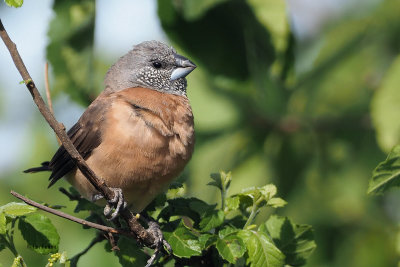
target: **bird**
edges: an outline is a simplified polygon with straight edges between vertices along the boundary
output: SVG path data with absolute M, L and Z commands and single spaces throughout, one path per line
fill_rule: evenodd
M 174 48 L 160 41 L 146 41 L 136 45 L 109 68 L 105 76 L 103 90 L 84 112 L 77 122 L 67 133 L 76 148 L 88 165 L 109 187 L 121 190 L 127 206 L 132 212 L 139 213 L 161 192 L 166 189 L 171 181 L 181 173 L 193 154 L 195 140 L 194 119 L 187 93 L 187 81 L 185 77 L 197 67 L 192 61 L 176 52 Z M 86 199 L 96 202 L 100 199 L 99 193 L 76 166 L 62 144 L 50 160 L 42 163 L 42 166 L 28 169 L 23 172 L 30 173 L 45 171 L 51 171 L 49 188 L 63 177 Z

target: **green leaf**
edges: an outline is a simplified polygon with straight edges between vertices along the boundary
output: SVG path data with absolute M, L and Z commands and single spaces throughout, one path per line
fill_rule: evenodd
M 315 249 L 316 245 L 313 234 L 312 226 L 308 225 L 302 225 L 296 224 L 286 217 L 272 215 L 265 224 L 261 225 L 259 230 L 265 232 L 267 231 L 276 245 L 285 255 L 285 264 L 293 266 L 305 265 L 307 259 Z
M 81 211 L 92 211 L 101 212 L 102 210 L 102 208 L 94 203 L 84 198 L 80 198 L 77 203 L 76 208 L 75 206 L 74 212 L 77 213 Z
M 200 221 L 200 216 L 196 210 L 193 210 L 192 206 L 194 205 L 193 202 L 199 202 L 198 205 L 201 206 L 207 206 L 208 204 L 202 201 L 195 198 L 174 198 L 176 199 L 171 199 L 167 200 L 168 204 L 160 213 L 158 217 L 164 219 L 165 221 L 169 221 L 172 216 L 186 216 L 190 218 L 196 223 L 198 224 Z
M 262 207 L 266 202 L 270 206 L 274 208 L 281 207 L 285 205 L 287 202 L 280 198 L 273 198 L 277 193 L 277 189 L 275 185 L 271 184 L 268 184 L 262 187 L 252 188 L 245 189 L 240 193 L 231 197 L 239 197 L 239 205 L 241 210 L 245 210 L 247 208 L 251 206 L 255 203 L 257 203 L 258 207 Z M 235 205 L 237 203 L 231 203 L 231 205 Z M 232 201 L 234 200 L 229 200 Z
M 5 0 L 5 2 L 8 6 L 18 8 L 22 6 L 23 4 L 23 0 Z
M 395 146 L 389 154 L 386 160 L 382 162 L 377 166 L 373 172 L 372 177 L 369 184 L 368 190 L 368 194 L 381 194 L 394 187 L 400 187 L 400 145 Z
M 94 38 L 95 12 L 95 1 L 91 0 L 86 0 L 82 1 L 74 0 L 69 1 L 55 0 L 53 6 L 53 10 L 55 15 L 50 23 L 48 34 L 50 41 L 47 47 L 47 57 L 52 66 L 55 79 L 54 87 L 57 91 L 61 90 L 67 93 L 76 101 L 85 105 L 91 102 L 91 101 L 97 93 L 93 88 L 102 88 L 101 79 L 96 79 L 95 75 L 93 50 Z
M 118 241 L 118 246 L 120 250 L 113 251 L 118 258 L 121 265 L 122 266 L 145 266 L 147 262 L 147 257 L 138 244 L 132 239 L 128 238 L 124 236 L 121 236 Z M 106 245 L 107 250 L 111 250 L 111 247 L 109 242 L 107 242 Z
M 209 73 L 216 75 L 220 75 L 231 78 L 235 80 L 246 80 L 250 75 L 250 69 L 255 66 L 249 62 L 249 57 L 255 58 L 265 66 L 271 65 L 275 58 L 275 52 L 271 42 L 269 33 L 256 17 L 254 13 L 246 1 L 225 1 L 216 5 L 209 5 L 205 8 L 201 10 L 201 16 L 193 15 L 188 19 L 186 15 L 187 10 L 182 7 L 186 4 L 181 1 L 177 2 L 158 0 L 158 12 L 161 23 L 164 30 L 172 41 L 177 44 L 184 50 L 193 55 L 193 60 L 199 65 L 203 65 Z M 199 32 L 207 32 L 207 39 L 213 42 L 204 42 L 204 36 Z
M 209 176 L 211 177 L 213 181 L 208 183 L 207 185 L 215 186 L 216 187 L 222 191 L 223 190 L 227 191 L 230 185 L 232 178 L 231 172 L 226 173 L 223 171 L 218 172 L 220 173 L 213 173 Z
M 41 214 L 37 213 L 33 213 L 20 218 L 18 226 L 21 232 L 24 239 L 28 244 L 28 247 L 41 254 L 55 253 L 58 252 L 59 240 L 60 238 L 55 227 L 51 222 L 50 219 Z
M 238 259 L 243 256 L 246 251 L 246 247 L 242 239 L 235 235 L 236 234 L 232 234 L 220 239 L 218 239 L 216 243 L 216 247 L 219 253 L 224 259 L 233 264 L 235 264 Z
M 265 0 L 250 0 L 249 2 L 255 14 L 259 20 L 270 32 L 275 49 L 282 52 L 287 46 L 287 37 L 290 32 L 287 11 L 287 4 L 285 1 Z
M 216 210 L 212 209 L 214 210 L 209 210 L 202 215 L 201 218 L 202 218 L 199 224 L 200 230 L 205 231 L 205 232 L 217 227 L 221 225 L 224 221 L 224 212 L 221 210 Z
M 0 212 L 2 212 L 8 217 L 15 218 L 19 216 L 21 216 L 34 212 L 38 209 L 24 203 L 11 202 L 0 207 Z
M 201 234 L 198 239 L 201 246 L 202 250 L 207 250 L 211 245 L 215 244 L 218 238 L 215 234 L 203 233 L 205 234 Z
M 168 190 L 166 193 L 166 197 L 167 199 L 171 199 L 180 197 L 184 196 L 186 191 L 186 187 L 184 184 L 177 181 L 176 181 L 171 184 L 170 185 Z M 165 198 L 164 203 L 166 200 Z
M 267 205 L 273 207 L 273 208 L 277 208 L 284 207 L 287 203 L 286 201 L 281 198 L 272 198 L 268 201 Z
M 162 193 L 158 195 L 157 195 L 153 201 L 146 207 L 146 212 L 150 212 L 155 211 L 157 207 L 161 207 L 160 208 L 164 207 L 167 201 L 167 197 L 166 193 Z M 172 189 L 174 190 L 169 190 L 169 192 L 171 191 L 180 190 L 178 189 Z M 153 214 L 152 216 L 154 216 Z
M 253 206 L 253 203 L 259 199 L 262 196 L 260 190 L 256 188 L 252 187 L 253 188 L 249 188 L 242 190 L 242 192 L 231 197 L 238 197 L 239 199 L 240 204 L 239 205 L 240 209 L 243 210 L 247 209 L 249 207 Z
M 277 248 L 266 233 L 261 231 L 247 230 L 242 230 L 237 234 L 244 242 L 246 246 L 248 254 L 248 261 L 250 264 L 250 266 L 259 267 L 257 266 L 274 267 L 283 266 L 285 257 L 283 253 Z
M 277 191 L 277 189 L 275 185 L 271 184 L 268 184 L 260 188 L 259 189 L 262 194 L 267 201 L 269 200 L 276 195 Z
M 4 235 L 5 234 L 7 229 L 6 228 L 6 223 L 7 223 L 5 214 L 2 212 L 0 212 L 0 235 Z
M 222 229 L 218 232 L 218 235 L 221 240 L 222 239 L 226 236 L 239 231 L 240 229 L 233 227 L 229 225 L 227 225 Z
M 228 1 L 226 0 L 208 0 L 196 1 L 188 0 L 184 0 L 180 2 L 182 6 L 181 5 L 183 16 L 184 14 L 185 19 L 189 20 L 194 20 L 199 18 L 206 13 L 207 10 L 222 2 Z
M 237 196 L 234 196 L 226 198 L 225 203 L 226 209 L 229 211 L 233 211 L 238 209 L 240 204 L 240 198 Z
M 177 198 L 173 199 L 168 199 L 168 206 L 163 209 L 160 213 L 158 217 L 163 219 L 169 221 L 172 216 L 186 216 L 192 219 L 194 222 L 195 227 L 199 227 L 200 222 L 201 224 L 200 228 L 207 229 L 203 231 L 208 231 L 210 227 L 215 227 L 220 225 L 220 220 L 221 214 L 214 212 L 216 205 L 210 205 L 203 201 L 199 199 L 195 198 Z
M 377 133 L 377 140 L 380 147 L 387 152 L 394 146 L 400 142 L 400 122 L 399 118 L 400 110 L 400 92 L 399 88 L 400 80 L 400 56 L 397 57 L 390 68 L 387 72 L 379 89 L 374 94 L 371 104 L 371 113 L 373 124 Z
M 223 186 L 222 184 L 221 175 L 218 173 L 212 173 L 210 176 L 213 181 L 209 182 L 207 185 L 215 186 L 216 187 L 220 190 L 222 190 Z
M 199 241 L 197 237 L 188 229 L 184 226 L 182 221 L 179 226 L 172 232 L 164 231 L 164 235 L 166 239 L 171 246 L 173 250 L 174 255 L 179 257 L 188 258 L 192 256 L 196 256 L 201 255 L 202 249 L 201 250 L 202 245 Z

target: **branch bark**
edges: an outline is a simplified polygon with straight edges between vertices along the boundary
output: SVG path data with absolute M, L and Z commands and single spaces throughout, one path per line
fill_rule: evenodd
M 93 172 L 71 142 L 62 124 L 57 121 L 44 102 L 34 82 L 28 72 L 15 44 L 11 40 L 0 19 L 0 36 L 9 51 L 15 65 L 23 79 L 27 88 L 39 110 L 50 126 L 56 134 L 64 147 L 71 157 L 76 166 L 89 181 L 105 198 L 109 202 L 113 199 L 114 195 L 113 191 L 106 185 L 104 181 Z M 138 221 L 135 215 L 127 209 L 123 209 L 120 214 L 122 217 L 128 224 L 133 235 L 146 246 L 151 247 L 154 243 L 154 238 Z
M 82 219 L 73 216 L 57 210 L 51 208 L 38 203 L 30 199 L 25 197 L 14 191 L 9 192 L 17 198 L 21 200 L 27 204 L 35 207 L 52 214 L 66 219 L 80 224 L 86 226 L 100 230 L 109 233 L 116 234 L 120 234 L 132 237 L 132 233 L 124 231 L 110 227 L 95 223 Z

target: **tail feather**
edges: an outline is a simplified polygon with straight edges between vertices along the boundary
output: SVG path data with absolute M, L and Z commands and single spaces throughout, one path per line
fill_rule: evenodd
M 47 161 L 40 164 L 43 166 L 30 168 L 29 169 L 22 171 L 25 173 L 34 173 L 44 171 L 51 171 L 51 168 L 49 166 L 49 162 Z

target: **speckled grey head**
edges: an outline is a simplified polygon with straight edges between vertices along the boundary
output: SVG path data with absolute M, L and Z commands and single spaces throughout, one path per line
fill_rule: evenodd
M 176 53 L 174 49 L 161 42 L 155 41 L 146 41 L 133 47 L 133 49 L 119 59 L 107 72 L 104 83 L 108 91 L 113 92 L 133 87 L 144 87 L 167 93 L 182 95 L 186 95 L 186 87 L 187 83 L 185 77 L 196 68 L 196 65 L 186 58 Z

